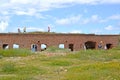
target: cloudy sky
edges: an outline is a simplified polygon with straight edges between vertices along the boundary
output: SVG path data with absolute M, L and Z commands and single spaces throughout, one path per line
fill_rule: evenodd
M 50 26 L 51 32 L 64 33 L 83 33 L 90 34 L 88 33 L 103 34 L 120 34 L 120 0 L 0 0 L 0 33 L 17 32 L 19 27 L 20 28 L 22 33 L 24 27 L 26 27 L 26 31 L 28 32 L 35 31 L 46 31 L 48 30 L 48 26 Z

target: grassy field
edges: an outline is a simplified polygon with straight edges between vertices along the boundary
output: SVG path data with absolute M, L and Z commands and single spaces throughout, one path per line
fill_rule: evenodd
M 48 51 L 37 53 L 32 53 L 28 51 L 25 50 L 19 51 L 14 50 L 10 52 L 9 50 L 5 52 L 5 51 L 0 50 L 0 80 L 120 80 L 120 51 L 119 49 L 105 50 L 91 50 L 74 52 L 70 52 L 66 50 L 61 50 L 55 51 L 57 50 L 53 48 L 51 49 L 46 50 Z M 21 52 L 22 55 L 21 56 L 19 52 Z M 8 55 L 6 54 L 9 53 Z M 13 56 L 12 54 L 13 52 Z

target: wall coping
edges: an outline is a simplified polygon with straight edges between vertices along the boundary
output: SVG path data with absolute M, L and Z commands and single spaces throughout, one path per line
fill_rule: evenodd
M 74 36 L 120 36 L 120 34 L 81 34 L 77 33 L 79 34 L 75 33 L 77 34 L 71 33 L 0 33 L 0 35 L 59 35 L 64 36 L 62 35 L 67 36 L 67 35 L 71 36 L 69 35 Z

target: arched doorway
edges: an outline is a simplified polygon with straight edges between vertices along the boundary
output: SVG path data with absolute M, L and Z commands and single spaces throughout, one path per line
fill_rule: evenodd
M 47 44 L 41 44 L 41 51 L 43 51 L 47 49 Z
M 3 44 L 2 48 L 5 49 L 9 49 L 9 45 L 7 44 Z
M 32 44 L 31 46 L 31 50 L 34 52 L 37 51 L 37 45 L 36 44 Z
M 69 48 L 72 52 L 74 49 L 74 44 L 69 44 Z
M 91 41 L 87 41 L 86 43 L 85 41 L 85 45 L 86 49 L 95 49 L 96 45 L 96 42 Z

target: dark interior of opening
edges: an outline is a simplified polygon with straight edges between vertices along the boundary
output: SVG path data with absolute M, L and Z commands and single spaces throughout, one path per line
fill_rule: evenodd
M 69 44 L 69 48 L 72 52 L 73 51 L 73 47 L 74 45 L 73 44 Z
M 86 49 L 95 49 L 96 43 L 97 42 L 88 41 L 84 43 L 86 44 L 85 45 Z
M 112 44 L 106 44 L 107 49 L 111 49 L 112 48 Z
M 8 45 L 9 44 L 3 44 L 3 49 L 6 49 Z

